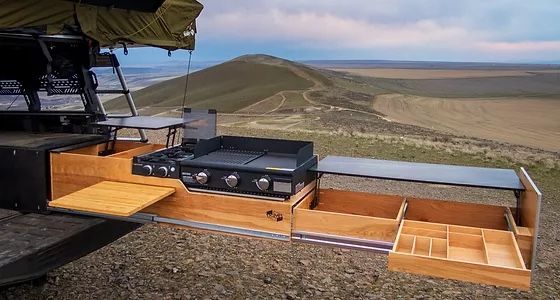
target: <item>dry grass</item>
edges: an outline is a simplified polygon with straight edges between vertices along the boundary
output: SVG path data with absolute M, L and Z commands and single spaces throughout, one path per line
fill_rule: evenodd
M 528 146 L 553 151 L 560 151 L 560 99 L 526 98 L 480 98 L 460 99 L 438 98 L 396 94 L 378 95 L 372 107 L 396 122 L 419 126 L 459 135 L 464 135 Z

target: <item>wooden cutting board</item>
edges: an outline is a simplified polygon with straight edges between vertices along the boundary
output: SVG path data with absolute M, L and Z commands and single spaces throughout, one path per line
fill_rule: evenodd
M 53 207 L 118 216 L 130 216 L 150 205 L 174 193 L 175 188 L 108 181 L 104 181 L 49 202 L 49 206 Z

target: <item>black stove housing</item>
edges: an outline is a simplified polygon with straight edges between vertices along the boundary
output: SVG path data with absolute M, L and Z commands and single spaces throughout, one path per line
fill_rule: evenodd
M 157 151 L 133 157 L 132 173 L 136 175 L 150 176 L 166 178 L 173 178 L 180 179 L 180 162 L 186 159 L 190 159 L 194 158 L 193 150 L 194 146 L 189 144 L 184 144 L 159 150 Z
M 296 193 L 315 179 L 314 173 L 308 172 L 308 169 L 317 164 L 317 156 L 313 154 L 313 142 L 231 136 L 219 136 L 208 140 L 200 140 L 194 149 L 194 159 L 181 161 L 181 178 L 186 187 L 223 192 L 249 194 L 277 198 L 276 200 L 283 200 Z M 270 183 L 270 187 L 264 190 L 256 185 L 261 178 L 266 178 Z M 202 172 L 208 175 L 208 181 L 200 184 L 196 179 L 196 175 Z M 232 187 L 226 183 L 226 178 L 231 175 L 237 177 L 237 185 Z

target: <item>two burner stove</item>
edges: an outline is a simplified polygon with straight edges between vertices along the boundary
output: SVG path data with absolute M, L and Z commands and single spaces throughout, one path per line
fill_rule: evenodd
M 180 178 L 180 162 L 184 160 L 194 159 L 194 154 L 192 148 L 184 145 L 180 145 L 168 148 L 167 148 L 154 152 L 134 157 L 133 160 L 132 173 L 137 175 L 150 176 L 165 178 Z

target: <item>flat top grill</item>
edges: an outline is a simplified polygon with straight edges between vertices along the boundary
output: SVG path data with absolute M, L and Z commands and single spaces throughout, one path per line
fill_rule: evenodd
M 219 149 L 219 150 L 212 152 L 197 158 L 192 161 L 203 163 L 219 163 L 231 165 L 244 165 L 264 155 L 264 152 L 252 151 L 233 150 L 223 149 Z

